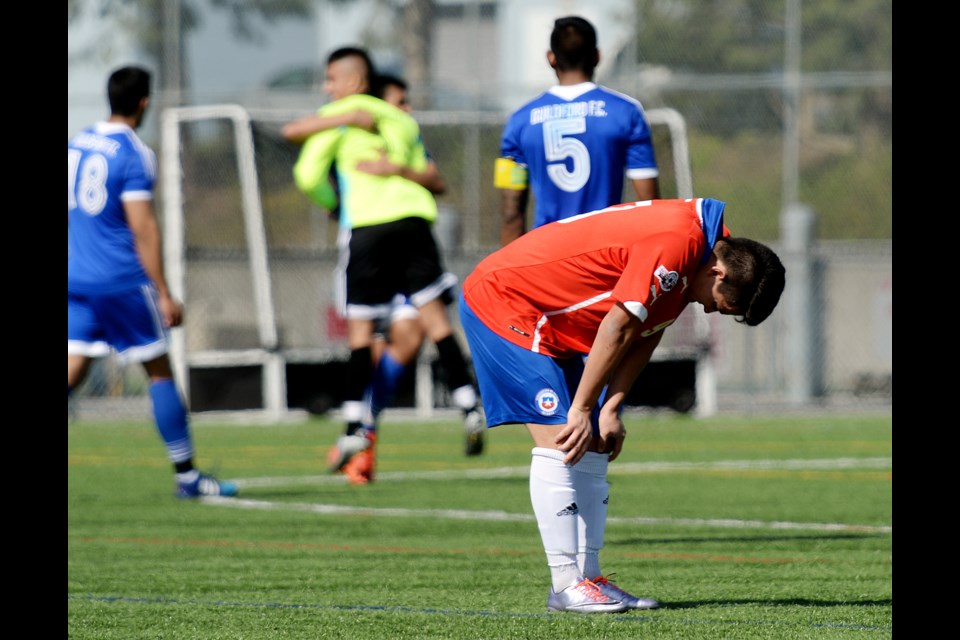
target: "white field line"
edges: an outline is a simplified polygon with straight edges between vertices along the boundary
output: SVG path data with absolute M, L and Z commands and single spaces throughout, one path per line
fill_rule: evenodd
M 612 463 L 609 468 L 609 475 L 631 475 L 669 471 L 702 470 L 797 470 L 892 469 L 892 458 L 836 458 L 831 459 L 769 460 L 754 460 L 695 462 L 676 462 Z M 527 476 L 530 466 L 474 469 L 441 470 L 414 472 L 389 472 L 377 474 L 377 481 L 484 479 Z M 345 476 L 328 474 L 324 475 L 230 479 L 240 488 L 270 487 L 312 484 L 345 484 Z
M 200 500 L 208 504 L 248 509 L 309 512 L 309 513 L 393 517 L 407 517 L 499 521 L 534 521 L 533 515 L 495 511 L 443 509 L 381 508 L 258 500 L 239 498 L 205 497 Z M 893 464 L 890 458 L 839 458 L 812 460 L 755 460 L 739 461 L 611 464 L 610 475 L 624 475 L 676 470 L 745 470 L 768 469 L 812 470 L 865 468 L 874 469 L 891 469 Z M 806 523 L 726 519 L 698 519 L 686 518 L 610 517 L 607 524 L 641 525 L 649 526 L 656 525 L 789 530 L 838 531 L 880 533 L 892 533 L 892 527 L 833 523 Z M 495 478 L 525 476 L 529 471 L 529 466 L 482 469 L 382 473 L 377 475 L 377 481 L 432 480 Z M 347 479 L 338 475 L 233 479 L 239 488 L 286 486 L 309 484 L 343 484 Z

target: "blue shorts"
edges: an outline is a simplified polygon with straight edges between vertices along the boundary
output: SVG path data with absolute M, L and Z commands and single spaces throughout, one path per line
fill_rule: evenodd
M 517 423 L 566 425 L 567 412 L 583 373 L 585 359 L 580 355 L 569 358 L 555 358 L 527 350 L 497 335 L 482 323 L 469 307 L 461 291 L 459 305 L 460 320 L 468 343 L 488 426 Z M 596 408 L 592 417 L 594 433 L 599 434 Z
M 114 350 L 122 362 L 148 362 L 168 352 L 168 336 L 158 304 L 158 293 L 153 285 L 142 285 L 127 290 L 102 294 L 84 294 L 68 291 L 68 355 L 82 355 L 90 357 L 104 357 Z

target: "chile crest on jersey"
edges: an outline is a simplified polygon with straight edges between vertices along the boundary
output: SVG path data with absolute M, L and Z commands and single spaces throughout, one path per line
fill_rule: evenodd
M 537 392 L 535 399 L 535 404 L 539 413 L 545 416 L 550 416 L 555 414 L 559 408 L 559 399 L 558 394 L 552 389 L 546 388 Z

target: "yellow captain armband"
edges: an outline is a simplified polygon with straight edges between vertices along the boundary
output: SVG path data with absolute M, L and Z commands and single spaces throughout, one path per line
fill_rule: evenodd
M 528 172 L 526 167 L 518 164 L 509 158 L 500 157 L 496 159 L 495 163 L 494 178 L 494 185 L 496 188 L 513 190 L 525 190 L 528 186 Z

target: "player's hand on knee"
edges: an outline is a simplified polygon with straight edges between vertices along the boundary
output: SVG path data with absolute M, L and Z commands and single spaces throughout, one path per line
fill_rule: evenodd
M 565 464 L 576 464 L 589 449 L 593 435 L 590 418 L 590 413 L 571 408 L 568 412 L 568 423 L 555 438 L 555 442 L 560 450 L 566 452 L 564 459 Z
M 619 456 L 627 433 L 622 421 L 618 415 L 614 415 L 609 417 L 601 414 L 599 428 L 600 426 L 600 445 L 599 450 L 609 454 L 609 460 L 613 461 Z
M 609 454 L 609 462 L 615 460 L 619 455 L 622 449 L 626 433 L 625 431 L 618 436 L 612 435 L 608 435 L 605 440 L 601 440 L 601 450 Z

